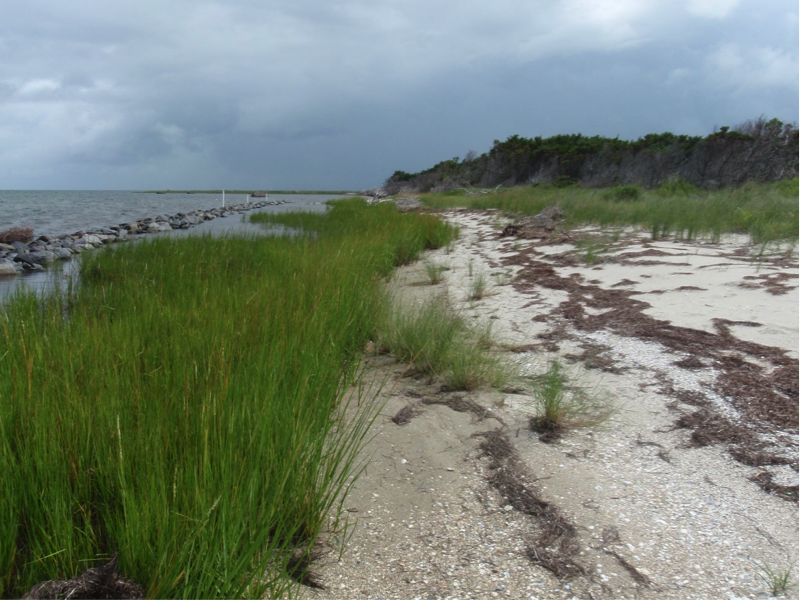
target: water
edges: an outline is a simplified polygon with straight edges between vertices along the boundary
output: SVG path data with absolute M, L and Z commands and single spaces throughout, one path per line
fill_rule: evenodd
M 146 218 L 222 206 L 222 194 L 187 193 L 172 193 L 160 194 L 124 191 L 0 191 L 0 231 L 13 227 L 32 227 L 35 236 L 69 234 L 79 231 L 110 226 Z M 78 261 L 74 258 L 68 261 L 57 261 L 48 271 L 10 277 L 0 277 L 0 298 L 22 287 L 38 291 L 46 290 L 76 271 Z M 184 235 L 196 233 L 228 234 L 233 233 L 264 233 L 263 226 L 251 224 L 239 215 L 204 222 L 187 230 L 175 230 L 171 233 L 154 235 Z M 264 207 L 257 210 L 266 212 L 309 211 L 325 211 L 325 201 L 342 197 L 335 195 L 270 195 L 268 200 L 286 200 L 287 204 Z M 248 196 L 236 194 L 225 194 L 225 205 L 241 204 L 246 202 Z

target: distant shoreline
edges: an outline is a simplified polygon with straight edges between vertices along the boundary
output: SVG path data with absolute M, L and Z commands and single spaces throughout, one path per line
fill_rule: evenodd
M 280 190 L 225 190 L 225 194 L 231 194 L 250 195 L 259 193 L 286 195 L 355 195 L 361 193 L 354 191 L 312 191 L 296 190 L 292 191 Z M 220 193 L 223 191 L 218 189 L 216 190 L 143 190 L 135 193 L 160 194 L 211 194 Z

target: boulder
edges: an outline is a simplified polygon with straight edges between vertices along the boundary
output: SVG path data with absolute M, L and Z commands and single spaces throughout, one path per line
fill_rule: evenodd
M 102 246 L 103 242 L 97 235 L 91 234 L 86 234 L 78 239 L 75 243 L 84 246 L 88 246 L 97 247 Z
M 39 251 L 29 252 L 28 257 L 29 261 L 39 265 L 46 265 L 55 261 L 56 260 L 56 256 L 54 252 L 48 251 Z
M 152 222 L 146 227 L 146 232 L 150 233 L 154 233 L 170 231 L 173 230 L 169 223 L 165 222 Z
M 2 260 L 0 263 L 0 276 L 13 276 L 17 275 L 17 270 L 14 266 L 12 262 L 7 260 Z

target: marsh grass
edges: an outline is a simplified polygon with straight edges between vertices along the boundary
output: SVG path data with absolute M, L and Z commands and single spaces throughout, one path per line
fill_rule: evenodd
M 43 297 L 18 292 L 0 311 L 0 478 L 0 594 L 17 598 L 38 581 L 70 578 L 119 551 L 119 573 L 145 587 L 148 597 L 282 597 L 303 577 L 304 561 L 328 526 L 341 527 L 341 501 L 357 468 L 355 458 L 374 414 L 370 399 L 346 394 L 359 379 L 359 353 L 383 319 L 387 307 L 382 280 L 398 262 L 451 239 L 454 231 L 428 215 L 406 215 L 351 202 L 322 215 L 281 217 L 299 228 L 313 223 L 315 234 L 276 238 L 210 237 L 159 238 L 82 257 L 81 284 Z
M 412 363 L 418 371 L 442 379 L 447 388 L 454 390 L 473 390 L 485 386 L 501 388 L 511 376 L 511 370 L 499 357 L 488 350 L 492 345 L 488 338 L 491 334 L 489 329 L 480 330 L 468 325 L 464 319 L 450 304 L 446 297 L 440 296 L 421 305 L 407 308 L 395 307 L 380 329 L 380 343 L 400 361 Z
M 755 244 L 779 240 L 798 240 L 798 178 L 770 184 L 747 184 L 739 188 L 705 191 L 676 182 L 668 182 L 658 189 L 638 192 L 638 197 L 632 192 L 624 192 L 617 188 L 610 190 L 582 188 L 575 186 L 560 188 L 553 186 L 517 187 L 482 196 L 449 196 L 438 194 L 423 195 L 421 199 L 426 205 L 438 208 L 450 208 L 460 206 L 472 208 L 493 208 L 522 215 L 534 215 L 555 204 L 561 205 L 566 215 L 565 226 L 572 227 L 587 224 L 606 226 L 636 226 L 648 229 L 655 239 L 668 236 L 690 239 L 701 237 L 715 239 L 725 233 L 747 233 Z

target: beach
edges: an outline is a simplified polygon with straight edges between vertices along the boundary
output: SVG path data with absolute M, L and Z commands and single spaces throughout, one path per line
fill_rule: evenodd
M 443 267 L 441 283 L 430 285 L 423 262 L 399 269 L 391 284 L 395 297 L 408 306 L 445 294 L 454 308 L 492 332 L 495 351 L 517 367 L 523 383 L 502 389 L 454 393 L 385 355 L 368 356 L 371 377 L 383 385 L 384 405 L 363 455 L 366 467 L 343 504 L 351 521 L 347 540 L 333 535 L 327 556 L 317 564 L 318 580 L 326 589 L 306 591 L 305 598 L 611 598 L 722 599 L 771 597 L 770 581 L 792 568 L 787 597 L 797 598 L 797 441 L 798 258 L 794 245 L 751 246 L 745 236 L 726 235 L 716 240 L 653 239 L 647 230 L 584 227 L 528 239 L 502 235 L 510 220 L 493 211 L 453 210 L 442 215 L 462 231 L 458 242 L 429 254 L 427 260 Z M 609 410 L 606 419 L 576 419 L 557 437 L 529 430 L 536 408 L 529 377 L 544 374 L 557 362 L 578 399 Z M 482 278 L 486 293 L 475 299 L 477 279 Z

